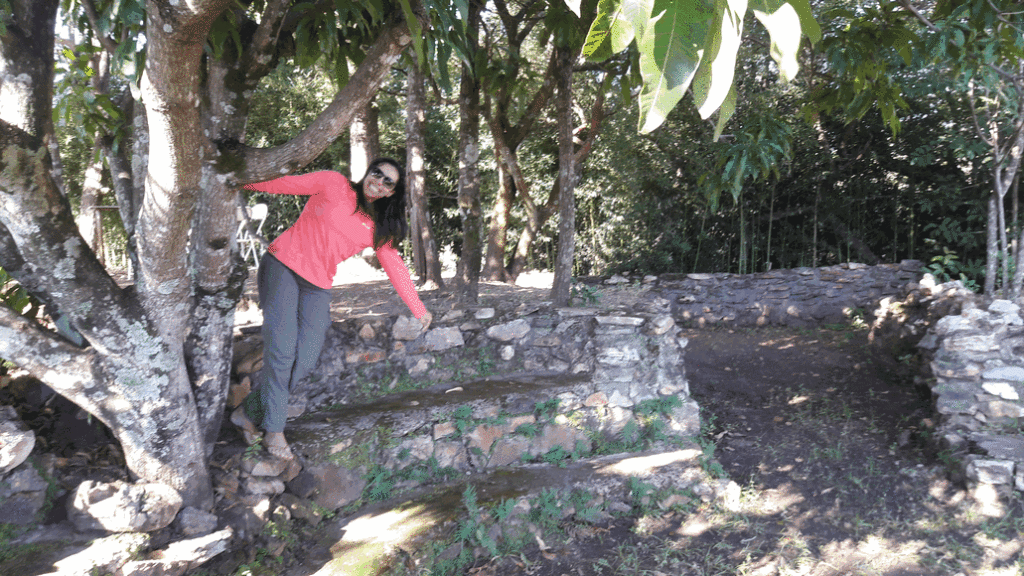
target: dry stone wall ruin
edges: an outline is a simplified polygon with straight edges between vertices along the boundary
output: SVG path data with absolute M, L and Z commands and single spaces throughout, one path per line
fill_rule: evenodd
M 821 268 L 804 268 L 747 275 L 719 274 L 666 275 L 644 279 L 645 295 L 630 309 L 611 312 L 585 308 L 483 308 L 451 311 L 426 334 L 418 334 L 414 322 L 374 317 L 336 325 L 316 374 L 297 397 L 310 400 L 309 408 L 351 403 L 369 387 L 379 394 L 402 386 L 400 374 L 445 383 L 478 376 L 537 374 L 582 378 L 587 384 L 574 394 L 565 393 L 562 417 L 582 421 L 576 410 L 591 410 L 599 404 L 606 419 L 605 429 L 621 429 L 624 422 L 636 417 L 631 408 L 646 400 L 675 395 L 681 402 L 671 426 L 691 434 L 700 428 L 698 409 L 688 395 L 683 358 L 686 339 L 677 337 L 678 325 L 807 326 L 845 321 L 856 315 L 873 324 L 873 336 L 881 345 L 913 349 L 920 340 L 932 373 L 924 379 L 933 387 L 941 447 L 955 456 L 965 480 L 977 489 L 993 491 L 1001 497 L 1024 489 L 1024 330 L 1019 304 L 999 300 L 984 306 L 958 283 L 936 285 L 918 260 L 895 264 L 869 266 L 853 263 Z M 433 454 L 443 416 L 428 417 L 420 431 L 434 439 L 429 450 L 419 446 L 419 454 Z M 468 468 L 487 466 L 489 456 L 457 460 Z M 523 453 L 536 455 L 538 449 L 519 440 Z M 480 447 L 465 443 L 461 449 L 479 452 Z M 494 437 L 487 446 L 504 446 Z M 550 440 L 538 440 L 539 445 L 550 446 Z M 511 428 L 498 435 L 513 436 Z M 478 415 L 485 418 L 492 406 Z M 630 282 L 614 278 L 606 282 Z

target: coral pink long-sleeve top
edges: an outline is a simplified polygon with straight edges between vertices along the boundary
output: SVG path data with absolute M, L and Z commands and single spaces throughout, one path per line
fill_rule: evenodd
M 268 251 L 294 272 L 314 285 L 327 289 L 331 288 L 338 264 L 372 245 L 375 225 L 371 218 L 357 209 L 356 193 L 346 176 L 334 171 L 318 171 L 306 174 L 287 176 L 264 182 L 248 184 L 244 188 L 275 194 L 306 195 L 310 197 L 296 222 L 271 243 Z M 427 312 L 416 291 L 405 263 L 390 242 L 376 250 L 377 257 L 397 292 L 416 318 L 421 317 Z

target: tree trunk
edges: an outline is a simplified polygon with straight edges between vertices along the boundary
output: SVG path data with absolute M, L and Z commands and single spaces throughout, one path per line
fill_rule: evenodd
M 46 139 L 52 135 L 53 52 L 56 0 L 23 0 L 14 4 L 7 35 L 0 37 L 0 69 L 4 78 L 13 73 L 21 81 L 5 89 L 0 122 L 0 265 L 45 304 L 50 315 L 67 318 L 69 329 L 56 334 L 0 305 L 0 356 L 14 362 L 108 425 L 121 444 L 130 470 L 138 478 L 167 484 L 179 491 L 186 506 L 210 508 L 213 494 L 206 461 L 219 429 L 230 370 L 232 319 L 245 274 L 235 243 L 235 185 L 244 182 L 268 179 L 302 166 L 317 156 L 345 130 L 356 109 L 372 97 L 411 38 L 405 23 L 388 22 L 350 82 L 309 128 L 287 144 L 266 150 L 248 149 L 242 144 L 250 91 L 269 70 L 288 2 L 270 0 L 242 59 L 227 53 L 222 63 L 204 51 L 211 23 L 229 6 L 228 0 L 198 0 L 170 5 L 152 0 L 146 4 L 146 66 L 141 85 L 142 105 L 136 107 L 133 165 L 119 160 L 115 179 L 124 187 L 118 195 L 127 228 L 135 225 L 137 248 L 136 284 L 123 291 L 111 279 L 76 229 L 70 207 L 54 181 Z
M 349 128 L 350 136 L 350 177 L 352 181 L 360 181 L 365 175 L 370 162 L 379 157 L 380 151 L 378 111 L 372 99 L 358 110 Z
M 426 143 L 424 131 L 426 107 L 424 75 L 415 62 L 408 67 L 407 92 L 406 131 L 407 152 L 406 163 L 406 183 L 411 216 L 411 236 L 415 268 L 421 283 L 440 289 L 444 288 L 441 272 L 441 265 L 433 233 L 426 195 L 425 151 Z
M 480 269 L 482 221 L 479 194 L 480 185 L 479 162 L 480 86 L 474 70 L 464 62 L 462 71 L 459 100 L 460 114 L 458 203 L 463 232 L 462 249 L 458 263 L 457 282 L 459 297 L 466 302 L 477 302 Z M 475 0 L 470 5 L 467 27 L 471 50 L 475 50 L 483 3 Z
M 574 196 L 576 176 L 572 113 L 572 78 L 576 51 L 563 47 L 556 49 L 559 62 L 557 97 L 555 101 L 558 127 L 559 167 L 558 177 L 560 184 L 558 252 L 555 265 L 552 292 L 552 300 L 555 306 L 568 306 L 570 302 L 575 243 L 575 200 Z
M 96 253 L 102 264 L 103 258 L 100 249 L 100 225 L 97 208 L 102 192 L 103 159 L 100 154 L 102 150 L 99 137 L 96 137 L 90 161 L 85 170 L 80 201 L 79 212 L 76 223 L 80 233 L 91 250 Z
M 988 212 L 986 242 L 986 274 L 984 288 L 984 293 L 991 296 L 995 293 L 995 284 L 998 268 L 998 207 L 997 209 L 998 195 L 994 190 L 990 195 L 988 201 Z
M 486 280 L 502 282 L 507 282 L 511 279 L 505 267 L 505 252 L 507 247 L 508 231 L 512 206 L 515 196 L 515 187 L 511 177 L 499 158 L 497 163 L 499 181 L 497 194 L 488 229 L 486 254 L 482 277 Z

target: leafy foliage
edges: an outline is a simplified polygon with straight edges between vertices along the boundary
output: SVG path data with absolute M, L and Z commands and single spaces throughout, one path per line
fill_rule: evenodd
M 694 100 L 702 118 L 707 118 L 717 110 L 721 110 L 715 136 L 719 135 L 735 109 L 736 95 L 733 78 L 737 55 L 741 44 L 747 3 L 740 0 L 715 0 L 711 2 L 696 0 L 605 0 L 599 4 L 598 13 L 584 46 L 584 54 L 593 61 L 606 60 L 634 42 L 639 49 L 642 86 L 639 98 L 641 132 L 650 132 L 661 125 L 692 84 Z M 785 80 L 795 75 L 800 36 L 805 35 L 815 42 L 821 37 L 806 0 L 795 0 L 785 3 L 772 0 L 752 3 L 755 14 L 772 36 L 771 53 L 778 63 Z

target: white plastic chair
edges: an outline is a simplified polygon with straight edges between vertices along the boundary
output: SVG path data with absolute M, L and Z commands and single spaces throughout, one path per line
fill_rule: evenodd
M 254 267 L 258 268 L 260 259 L 269 245 L 267 241 L 262 235 L 262 227 L 268 215 L 268 206 L 262 202 L 251 206 L 246 205 L 239 210 L 240 221 L 237 233 L 237 240 L 242 258 L 248 261 L 251 257 Z

